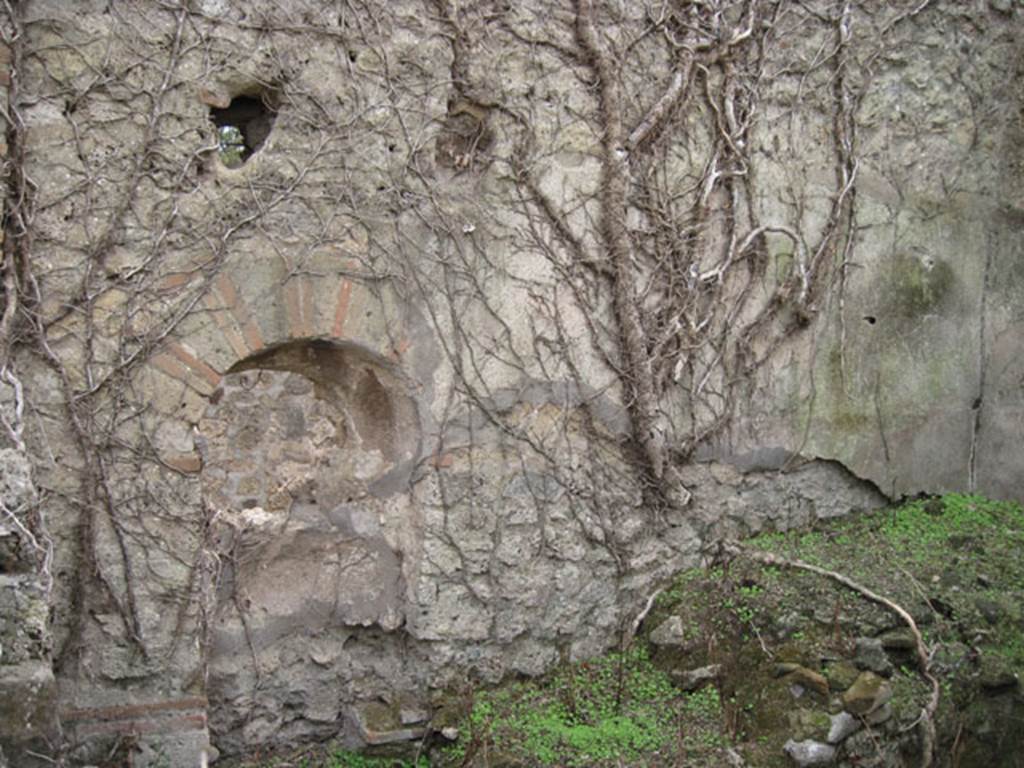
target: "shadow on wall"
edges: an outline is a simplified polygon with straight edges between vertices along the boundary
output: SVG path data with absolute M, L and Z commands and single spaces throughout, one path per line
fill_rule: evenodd
M 303 396 L 310 395 L 322 404 L 320 410 L 329 415 L 340 431 L 335 442 L 345 440 L 348 448 L 377 454 L 387 471 L 375 473 L 371 485 L 396 472 L 407 479 L 411 464 L 420 452 L 420 425 L 417 407 L 409 392 L 409 384 L 393 363 L 352 343 L 317 340 L 288 342 L 271 348 L 235 364 L 225 378 L 225 394 L 233 384 L 247 390 L 259 380 L 269 381 L 268 372 L 279 372 L 278 381 L 289 381 L 288 391 Z M 298 427 L 294 424 L 287 428 L 292 435 Z

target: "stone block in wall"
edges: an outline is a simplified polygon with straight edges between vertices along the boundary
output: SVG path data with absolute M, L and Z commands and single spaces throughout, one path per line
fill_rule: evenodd
M 25 768 L 49 763 L 32 755 L 52 756 L 60 742 L 60 725 L 56 708 L 57 688 L 50 660 L 52 645 L 49 620 L 50 610 L 49 592 L 43 579 L 36 571 L 34 545 L 24 527 L 23 512 L 31 509 L 37 498 L 28 461 L 24 454 L 11 448 L 0 449 L 0 499 L 6 514 L 0 517 L 0 768 L 10 765 Z
M 422 722 L 404 723 L 398 706 L 390 706 L 378 701 L 353 706 L 351 714 L 357 726 L 359 735 L 367 746 L 379 746 L 405 743 L 420 740 L 427 734 Z
M 38 764 L 32 754 L 48 755 L 53 753 L 60 740 L 60 727 L 56 708 L 57 686 L 49 661 L 34 660 L 10 665 L 0 665 L 0 766 L 5 758 L 12 767 L 27 768 Z
M 33 574 L 0 574 L 0 665 L 12 665 L 47 658 L 50 648 L 48 621 L 49 607 L 45 592 Z

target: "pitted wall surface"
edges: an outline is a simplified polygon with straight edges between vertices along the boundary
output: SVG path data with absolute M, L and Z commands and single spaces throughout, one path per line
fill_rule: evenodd
M 140 735 L 141 762 L 187 764 L 210 742 L 224 754 L 336 736 L 354 745 L 421 737 L 437 692 L 464 679 L 492 681 L 603 651 L 629 630 L 633 609 L 675 570 L 698 563 L 720 538 L 811 523 L 906 494 L 959 490 L 1015 499 L 1024 495 L 1022 348 L 1024 307 L 1020 3 L 661 3 L 482 2 L 59 2 L 24 0 L 7 20 L 8 135 L 5 262 L 22 303 L 4 367 L 4 419 L 22 430 L 52 541 L 53 684 L 76 760 L 88 761 L 119 737 Z M 260 113 L 259 141 L 235 158 L 221 140 L 233 101 Z

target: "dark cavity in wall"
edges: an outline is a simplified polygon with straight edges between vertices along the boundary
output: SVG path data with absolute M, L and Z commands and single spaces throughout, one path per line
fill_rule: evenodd
M 458 98 L 449 102 L 448 116 L 442 126 L 442 130 L 437 140 L 436 159 L 441 166 L 457 170 L 467 169 L 475 166 L 493 145 L 495 140 L 494 131 L 488 126 L 490 109 L 469 100 Z
M 277 100 L 272 93 L 258 95 L 244 95 L 235 97 L 226 108 L 211 108 L 210 115 L 211 120 L 217 128 L 220 161 L 228 168 L 236 168 L 242 165 L 257 151 L 262 147 L 270 133 L 277 113 Z

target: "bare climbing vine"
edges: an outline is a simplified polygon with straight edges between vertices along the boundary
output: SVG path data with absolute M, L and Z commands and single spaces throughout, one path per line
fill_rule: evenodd
M 629 469 L 615 494 L 622 500 L 633 483 L 654 516 L 684 508 L 690 497 L 678 469 L 726 433 L 743 401 L 757 386 L 757 375 L 785 344 L 800 334 L 840 291 L 856 245 L 857 109 L 870 82 L 877 41 L 864 41 L 879 29 L 889 30 L 923 9 L 828 3 L 811 12 L 774 2 L 651 3 L 632 16 L 590 1 L 574 3 L 547 17 L 495 12 L 486 2 L 456 6 L 439 0 L 435 4 L 452 51 L 450 104 L 471 103 L 488 131 L 502 134 L 507 151 L 472 149 L 473 159 L 456 168 L 454 181 L 472 188 L 471 170 L 483 166 L 495 168 L 514 185 L 521 205 L 516 247 L 542 262 L 546 281 L 512 263 L 497 265 L 477 238 L 476 225 L 458 221 L 426 187 L 418 211 L 441 240 L 451 240 L 454 257 L 432 262 L 406 256 L 403 267 L 429 304 L 444 301 L 450 308 L 433 310 L 450 342 L 444 346 L 468 396 L 494 419 L 487 367 L 530 379 L 570 382 L 594 443 L 609 442 L 613 452 L 624 448 Z M 559 69 L 579 85 L 578 99 L 546 109 L 531 87 L 532 102 L 508 89 L 505 102 L 487 77 L 487 58 L 497 40 Z M 765 190 L 781 181 L 760 168 L 784 131 L 810 118 L 827 153 L 811 161 L 796 150 L 784 160 L 782 205 L 764 206 Z M 490 272 L 521 284 L 530 297 L 530 354 L 509 327 L 510 318 L 479 277 Z M 557 200 L 559 151 L 583 154 L 588 174 L 576 195 Z M 625 407 L 625 432 L 602 433 L 594 405 L 607 394 Z M 495 336 L 481 340 L 455 316 L 472 306 L 497 325 Z M 577 465 L 566 471 L 552 466 L 559 483 L 600 488 L 607 464 L 581 484 Z M 830 169 L 830 187 L 809 198 L 806 175 L 815 161 Z M 502 418 L 503 428 L 539 453 L 536 439 Z M 813 40 L 816 48 L 791 57 L 779 54 L 796 40 Z M 585 130 L 588 138 L 578 149 L 561 137 Z M 465 201 L 460 215 L 471 218 L 480 214 Z M 412 163 L 413 179 L 423 172 Z
M 13 515 L 47 574 L 58 564 L 59 660 L 66 673 L 89 673 L 89 647 L 112 641 L 144 677 L 175 668 L 196 636 L 208 651 L 211 625 L 233 611 L 246 623 L 244 594 L 232 581 L 238 542 L 190 468 L 167 460 L 167 445 L 201 453 L 200 423 L 216 394 L 187 376 L 172 398 L 153 383 L 153 363 L 172 343 L 209 334 L 228 303 L 220 279 L 274 271 L 274 287 L 246 297 L 251 306 L 271 305 L 283 289 L 344 277 L 366 295 L 400 367 L 407 328 L 421 325 L 439 354 L 418 385 L 438 396 L 426 447 L 409 490 L 422 500 L 437 488 L 439 514 L 423 526 L 460 564 L 445 577 L 483 605 L 495 586 L 460 547 L 459 529 L 497 504 L 481 481 L 495 464 L 521 478 L 536 515 L 542 556 L 574 558 L 554 512 L 566 509 L 576 536 L 605 554 L 619 579 L 629 575 L 651 534 L 694 514 L 682 469 L 723 438 L 781 352 L 839 298 L 857 246 L 858 110 L 888 36 L 928 3 L 754 0 L 519 3 L 435 0 L 413 3 L 416 41 L 401 45 L 403 23 L 385 1 L 262 3 L 221 13 L 217 3 L 153 0 L 112 3 L 87 26 L 28 0 L 7 1 L 0 22 L 11 65 L 5 110 L 3 313 L 0 317 L 0 379 L 10 396 L 2 414 L 8 442 L 35 457 L 37 478 L 62 523 L 47 532 L 39 508 Z M 219 115 L 235 97 L 273 102 L 278 121 L 266 144 L 233 169 L 218 160 Z M 212 343 L 221 374 L 245 353 L 224 352 L 226 334 Z M 202 664 L 179 677 L 202 690 L 207 671 Z M 458 478 L 445 471 L 447 460 L 459 462 Z

